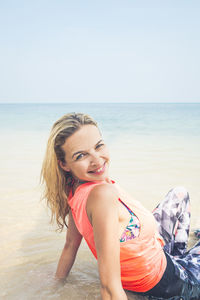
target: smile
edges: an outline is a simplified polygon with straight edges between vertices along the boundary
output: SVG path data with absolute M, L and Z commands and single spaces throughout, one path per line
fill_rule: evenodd
M 102 167 L 99 168 L 92 171 L 89 171 L 89 173 L 98 174 L 102 174 L 105 170 L 105 164 L 107 163 L 104 163 Z

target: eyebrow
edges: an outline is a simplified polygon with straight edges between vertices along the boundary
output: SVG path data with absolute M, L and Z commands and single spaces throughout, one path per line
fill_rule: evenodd
M 86 151 L 82 150 L 79 150 L 81 151 L 78 151 L 74 153 L 73 152 L 72 158 L 75 158 L 73 157 L 84 152 Z M 103 141 L 103 139 L 99 140 L 96 144 L 95 147 Z

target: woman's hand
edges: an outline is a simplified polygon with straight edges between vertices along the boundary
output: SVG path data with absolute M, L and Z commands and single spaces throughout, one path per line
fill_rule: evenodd
M 82 238 L 81 234 L 78 231 L 75 224 L 70 210 L 69 215 L 68 227 L 66 237 L 66 242 L 59 260 L 56 273 L 55 275 L 55 279 L 60 280 L 61 280 L 66 277 L 69 273 L 74 263 L 78 249 L 80 245 Z
M 95 187 L 91 192 L 88 198 L 86 208 L 89 219 L 93 227 L 94 236 L 96 249 L 97 253 L 99 273 L 100 277 L 101 285 L 101 294 L 103 300 L 126 300 L 127 297 L 122 287 L 121 281 L 120 262 L 120 253 L 119 230 L 118 202 L 118 198 L 115 191 L 111 185 L 107 184 L 103 184 Z

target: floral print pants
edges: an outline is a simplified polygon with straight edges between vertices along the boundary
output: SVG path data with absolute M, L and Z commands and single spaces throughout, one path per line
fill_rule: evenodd
M 188 193 L 184 187 L 177 187 L 171 190 L 170 190 L 161 203 L 157 206 L 153 212 L 153 214 L 158 224 L 159 233 L 163 238 L 165 242 L 164 250 L 171 258 L 174 264 L 176 274 L 183 284 L 182 295 L 168 299 L 200 300 L 200 240 L 195 246 L 188 250 L 187 247 L 190 225 L 190 201 Z M 164 299 L 162 298 L 148 297 L 151 299 Z

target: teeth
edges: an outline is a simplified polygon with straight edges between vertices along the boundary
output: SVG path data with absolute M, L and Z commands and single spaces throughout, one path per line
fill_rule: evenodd
M 104 170 L 105 164 L 104 162 L 104 165 L 98 169 L 94 171 L 89 171 L 89 173 L 99 173 Z
M 103 170 L 103 166 L 96 171 L 98 173 L 102 171 Z

